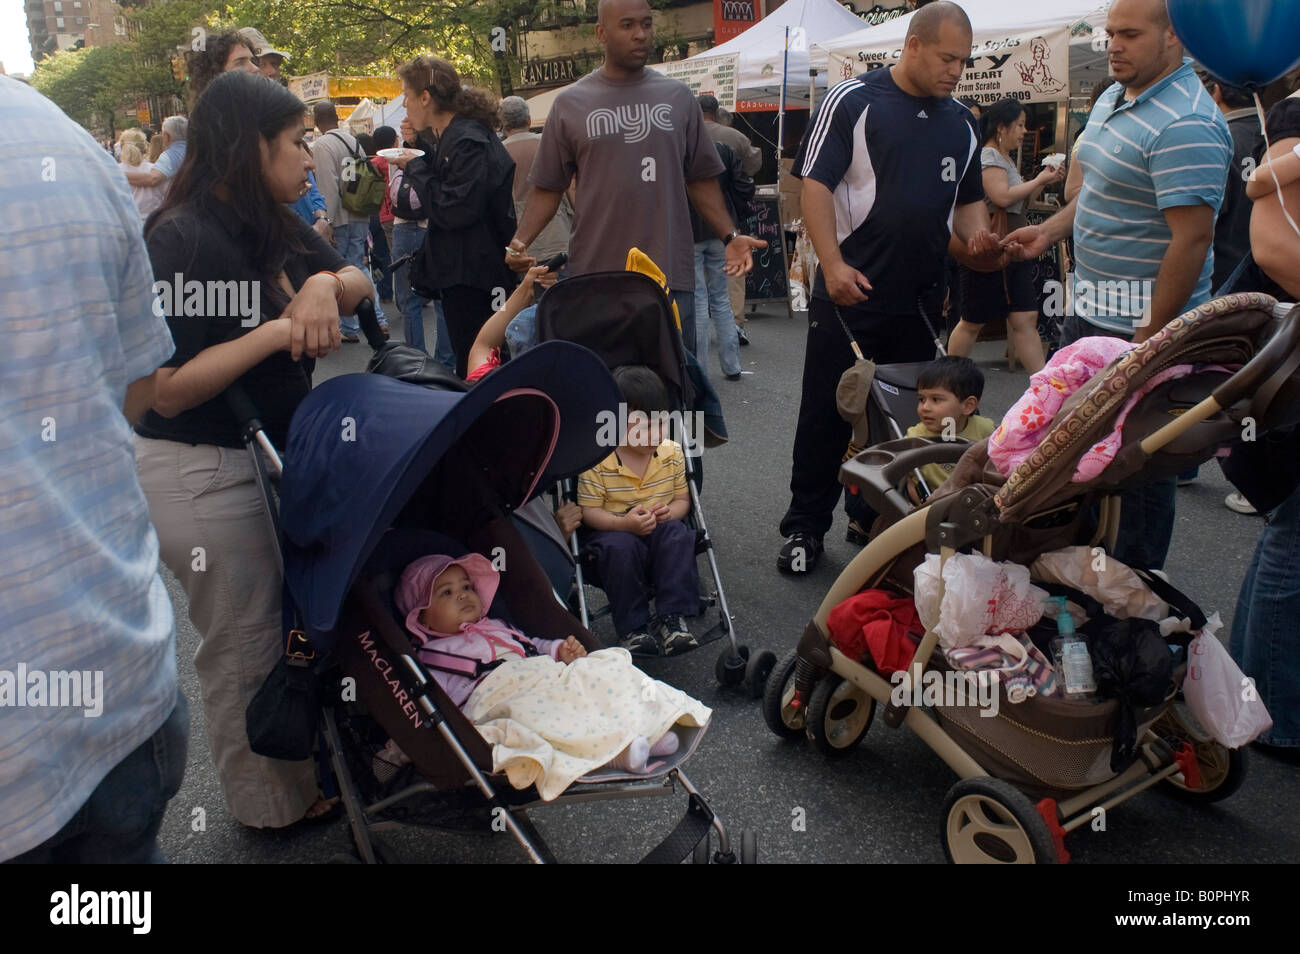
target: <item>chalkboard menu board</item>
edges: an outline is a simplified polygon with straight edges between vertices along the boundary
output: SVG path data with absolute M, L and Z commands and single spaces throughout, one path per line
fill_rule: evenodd
M 779 198 L 775 195 L 770 196 L 756 195 L 751 202 L 754 213 L 749 220 L 745 230 L 748 234 L 767 242 L 767 248 L 753 252 L 754 267 L 746 278 L 746 303 L 777 300 L 788 301 L 788 277 L 785 252 L 785 238 L 778 207 Z

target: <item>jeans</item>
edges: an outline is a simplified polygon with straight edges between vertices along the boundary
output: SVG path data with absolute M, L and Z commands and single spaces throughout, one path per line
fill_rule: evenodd
M 647 536 L 621 531 L 593 531 L 587 542 L 595 555 L 601 587 L 609 598 L 615 628 L 620 639 L 646 627 L 650 620 L 650 587 L 654 589 L 656 609 L 659 615 L 696 616 L 699 612 L 699 582 L 695 556 L 695 532 L 682 520 L 670 520 L 658 526 Z
M 436 339 L 433 357 L 435 361 L 454 373 L 456 369 L 456 358 L 451 342 L 451 336 L 448 330 L 442 301 L 435 301 L 436 323 Z
M 1295 571 L 1300 562 L 1300 489 L 1295 490 L 1287 500 L 1271 512 L 1240 591 L 1229 641 L 1229 652 L 1245 674 L 1254 679 L 1256 689 L 1274 721 L 1273 726 L 1259 737 L 1259 741 L 1276 746 L 1300 747 L 1300 627 L 1300 576 Z
M 423 322 L 423 308 L 426 301 L 409 286 L 409 262 L 398 267 L 393 275 L 394 299 L 403 320 L 404 339 L 408 345 L 426 350 Z M 396 222 L 393 227 L 393 241 L 392 256 L 394 260 L 419 250 L 424 242 L 426 230 L 414 222 Z M 441 303 L 438 302 L 437 313 L 441 321 Z M 439 344 L 443 337 L 439 334 Z
M 1124 565 L 1148 569 L 1161 569 L 1167 557 L 1173 534 L 1177 477 L 1171 477 L 1124 491 L 1120 496 L 1121 503 L 1120 522 L 1115 551 L 1112 556 Z M 1083 337 L 1091 336 L 1128 337 L 1090 324 L 1078 315 L 1064 317 L 1059 345 L 1063 348 Z
M 703 368 L 707 369 L 710 331 L 715 328 L 718 341 L 720 367 L 724 375 L 732 376 L 740 373 L 739 342 L 728 293 L 727 277 L 723 270 L 725 255 L 723 243 L 718 238 L 695 243 L 695 308 L 696 356 Z
M 44 864 L 167 863 L 156 840 L 168 802 L 180 789 L 186 763 L 190 719 L 186 698 L 178 688 L 176 704 L 162 726 L 109 772 L 70 821 L 49 840 L 8 862 Z
M 365 264 L 365 243 L 369 230 L 369 221 L 355 221 L 345 225 L 334 226 L 333 230 L 338 253 L 347 263 L 360 269 L 371 280 Z M 340 316 L 340 328 L 343 334 L 357 336 L 360 332 L 360 323 L 355 315 Z M 378 292 L 376 288 L 373 297 L 377 317 L 382 326 L 387 323 L 380 307 Z

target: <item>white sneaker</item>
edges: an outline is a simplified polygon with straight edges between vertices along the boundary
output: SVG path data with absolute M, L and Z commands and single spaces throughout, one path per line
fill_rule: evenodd
M 1245 515 L 1256 515 L 1257 511 L 1241 493 L 1235 491 L 1226 496 L 1224 501 L 1225 505 L 1231 510 L 1237 513 Z

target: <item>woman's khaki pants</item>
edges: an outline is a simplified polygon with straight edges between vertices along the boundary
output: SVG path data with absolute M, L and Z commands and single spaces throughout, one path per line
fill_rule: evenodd
M 250 750 L 245 727 L 245 709 L 282 654 L 281 575 L 248 451 L 143 438 L 136 435 L 137 470 L 160 542 L 161 559 L 182 584 L 189 598 L 189 617 L 202 640 L 193 660 L 202 691 L 208 740 L 229 810 L 240 823 L 252 827 L 281 827 L 300 820 L 318 796 L 313 761 L 289 762 L 257 756 Z

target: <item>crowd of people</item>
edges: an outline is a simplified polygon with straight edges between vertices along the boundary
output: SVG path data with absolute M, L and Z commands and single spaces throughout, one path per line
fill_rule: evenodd
M 0 481 L 15 539 L 3 555 L 4 630 L 24 637 L 0 656 L 49 671 L 104 670 L 114 699 L 93 726 L 71 711 L 11 710 L 0 724 L 0 857 L 27 860 L 158 860 L 157 832 L 185 765 L 188 712 L 177 684 L 174 615 L 156 566 L 161 559 L 182 586 L 201 643 L 195 658 L 210 747 L 231 816 L 252 829 L 332 819 L 339 803 L 321 790 L 312 765 L 255 755 L 245 729 L 245 709 L 283 651 L 281 568 L 227 392 L 237 385 L 256 406 L 271 442 L 283 449 L 294 412 L 312 388 L 315 363 L 362 336 L 357 310 L 370 299 L 385 338 L 398 320 L 406 346 L 426 352 L 425 307 L 434 305 L 434 360 L 472 383 L 509 358 L 507 325 L 526 318 L 536 284 L 622 268 L 635 246 L 661 269 L 701 400 L 718 402 L 706 372 L 712 346 L 724 380 L 740 381 L 745 276 L 763 242 L 745 233 L 761 153 L 723 120 L 716 100 L 646 67 L 655 29 L 647 0 L 602 0 L 596 29 L 604 64 L 556 97 L 541 134 L 519 96 L 497 102 L 437 56 L 419 56 L 399 68 L 406 119 L 354 136 L 328 100 L 307 112 L 280 75 L 287 56 L 253 28 L 215 34 L 189 58 L 189 110 L 152 129 L 128 129 L 108 151 L 23 84 L 0 76 L 0 140 L 42 142 L 59 176 L 16 167 L 17 188 L 43 191 L 39 255 L 11 220 L 0 234 L 4 280 L 6 453 L 15 457 Z M 977 412 L 983 384 L 968 358 L 984 324 L 1006 320 L 1010 349 L 1030 373 L 1045 364 L 1030 259 L 1071 238 L 1079 281 L 1128 280 L 1152 291 L 1119 313 L 1100 301 L 1066 318 L 1058 346 L 1096 335 L 1143 341 L 1218 290 L 1264 289 L 1290 301 L 1300 295 L 1300 242 L 1279 202 L 1300 182 L 1300 97 L 1285 100 L 1268 113 L 1269 155 L 1260 158 L 1247 93 L 1193 71 L 1160 0 L 1114 0 L 1107 24 L 1113 85 L 1101 88 L 1071 159 L 1025 180 L 1013 158 L 1027 130 L 1024 105 L 1006 99 L 976 111 L 952 97 L 971 47 L 971 22 L 956 3 L 928 3 L 914 15 L 898 64 L 834 85 L 818 108 L 794 159 L 807 231 L 817 252 L 779 571 L 805 577 L 819 562 L 843 492 L 837 476 L 851 430 L 836 408 L 836 385 L 854 360 L 845 332 L 877 363 L 928 362 L 946 297 L 958 320 L 947 341 L 951 357 L 925 370 L 916 436 L 934 436 L 950 416 L 972 440 L 993 430 Z M 565 535 L 586 524 L 607 576 L 620 645 L 638 652 L 689 649 L 696 582 L 680 446 L 625 439 L 579 483 L 578 507 L 555 516 Z M 1300 542 L 1300 495 L 1293 486 L 1276 498 L 1235 612 L 1231 648 L 1275 714 L 1267 744 L 1300 751 L 1300 683 L 1291 657 L 1299 598 L 1290 562 Z M 1146 569 L 1164 566 L 1177 505 L 1172 478 L 1125 493 L 1116 559 Z M 254 288 L 248 308 L 201 314 L 155 306 L 157 282 Z M 626 401 L 648 411 L 666 403 L 653 380 L 626 368 L 619 379 Z M 641 137 L 624 136 L 616 118 L 631 104 L 658 104 Z M 1063 207 L 1040 225 L 1026 223 L 1026 204 L 1061 185 Z M 865 541 L 875 514 L 849 497 L 850 540 Z M 1235 175 L 1252 156 L 1271 174 Z M 645 593 L 658 590 L 658 630 Z M 371 199 L 356 184 L 377 178 Z

